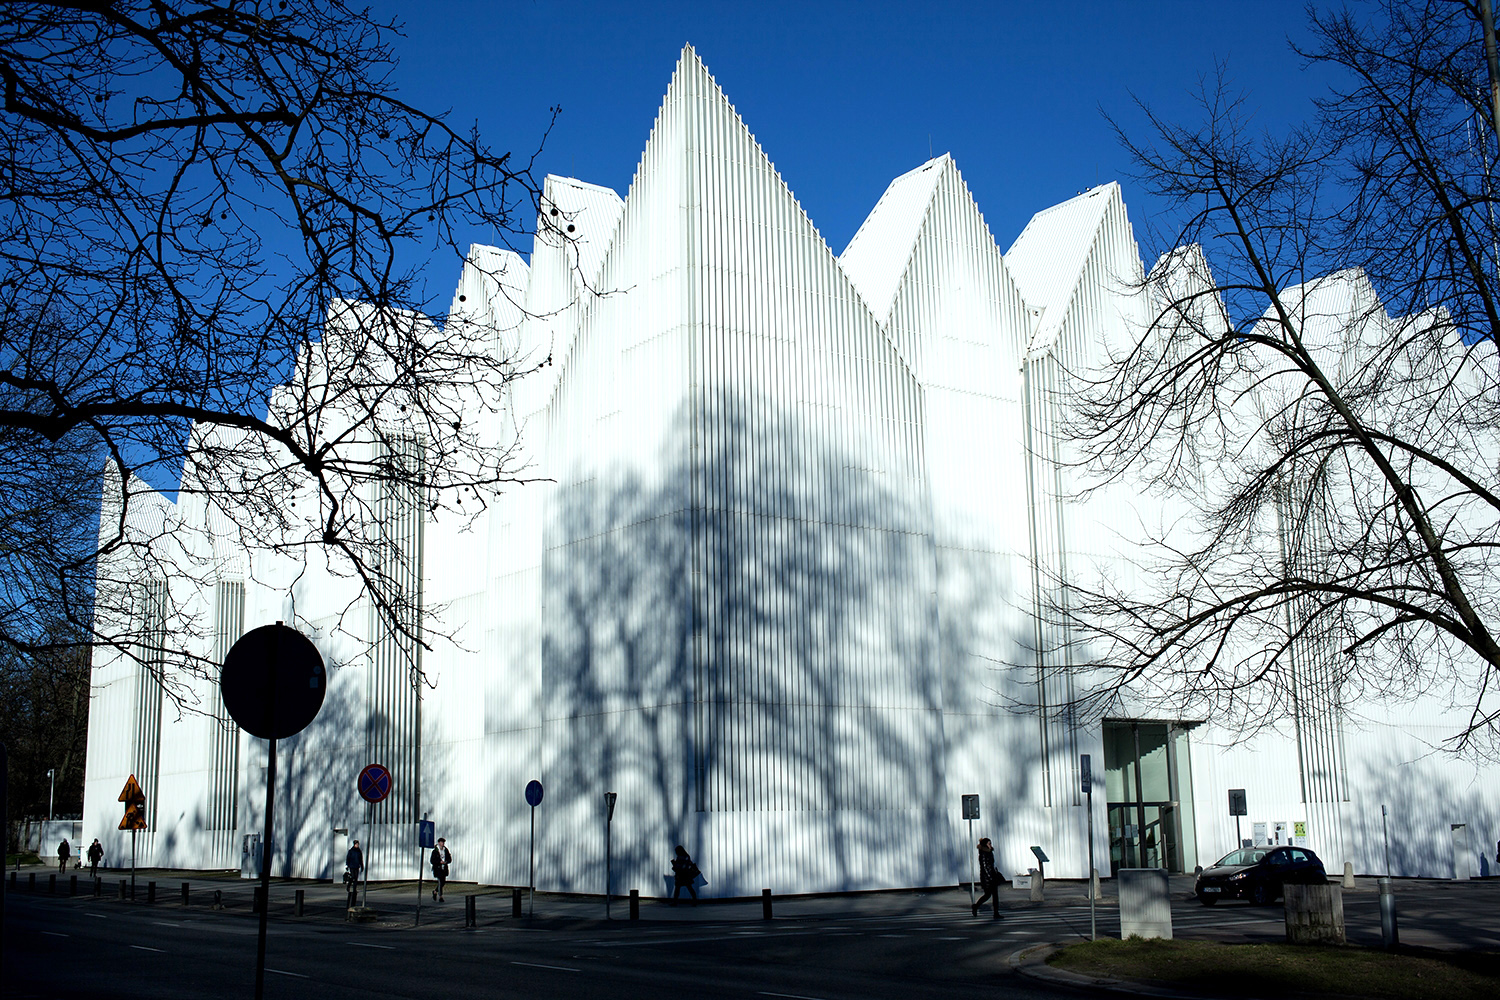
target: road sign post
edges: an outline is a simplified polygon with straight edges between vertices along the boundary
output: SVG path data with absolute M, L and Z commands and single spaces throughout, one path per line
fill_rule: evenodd
M 435 824 L 425 817 L 417 822 L 418 843 L 419 855 L 417 889 L 417 906 L 414 926 L 419 926 L 423 896 L 423 888 L 424 866 L 427 849 L 435 848 Z
M 606 808 L 606 883 L 605 888 L 606 920 L 610 919 L 612 861 L 611 836 L 612 818 L 618 794 L 614 792 L 605 792 L 604 796 Z
M 1091 755 L 1084 754 L 1080 756 L 1080 781 L 1081 789 L 1086 799 L 1088 858 L 1088 877 L 1091 923 L 1091 941 L 1097 939 L 1095 872 L 1094 820 L 1092 808 L 1092 784 Z
M 532 780 L 527 785 L 525 791 L 525 798 L 531 808 L 530 862 L 529 868 L 528 903 L 528 918 L 533 915 L 534 909 L 535 879 L 535 818 L 536 808 L 543 799 L 543 787 L 539 780 Z
M 133 901 L 135 894 L 136 868 L 136 831 L 146 828 L 145 795 L 134 774 L 130 774 L 117 800 L 125 804 L 124 814 L 118 826 L 122 830 L 131 830 L 131 897 Z
M 980 818 L 980 799 L 978 794 L 963 794 L 962 799 L 963 818 L 968 821 L 969 842 L 974 843 L 973 830 L 973 821 Z M 969 892 L 971 904 L 971 909 L 975 904 L 975 878 L 971 877 L 969 884 Z M 975 849 L 975 863 L 978 864 L 978 853 Z
M 1228 793 L 1230 814 L 1236 818 L 1236 850 L 1245 846 L 1242 838 L 1241 823 L 1241 817 L 1247 815 L 1247 798 L 1245 789 L 1230 789 Z
M 367 803 L 367 815 L 366 830 L 373 830 L 373 806 L 384 800 L 392 791 L 392 778 L 388 768 L 383 764 L 373 763 L 363 768 L 357 778 L 357 789 L 359 794 Z M 367 843 L 366 850 L 362 852 L 364 864 L 364 875 L 361 902 L 361 908 L 367 907 L 368 897 L 368 884 L 371 865 L 369 855 L 372 844 Z M 371 838 L 367 831 L 366 840 L 370 842 Z
M 300 733 L 317 716 L 326 694 L 326 673 L 321 655 L 308 637 L 278 621 L 243 634 L 232 646 L 221 669 L 220 688 L 224 706 L 238 725 L 250 735 L 268 741 L 265 831 L 262 847 L 261 896 L 255 989 L 256 1000 L 263 998 L 270 875 L 274 827 L 274 798 L 278 740 Z

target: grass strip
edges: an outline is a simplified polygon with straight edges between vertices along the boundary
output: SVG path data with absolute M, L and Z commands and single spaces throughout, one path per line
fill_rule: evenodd
M 1223 944 L 1216 942 L 1133 938 L 1125 941 L 1110 939 L 1066 945 L 1047 960 L 1055 968 L 1086 975 L 1142 981 L 1221 996 L 1257 996 L 1301 994 L 1404 1000 L 1491 1000 L 1500 995 L 1500 954 L 1489 952 L 1401 952 L 1393 954 L 1357 947 L 1323 947 L 1283 944 Z

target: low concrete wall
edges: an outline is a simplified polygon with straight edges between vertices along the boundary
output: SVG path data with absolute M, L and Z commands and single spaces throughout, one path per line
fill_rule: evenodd
M 1284 888 L 1286 941 L 1296 944 L 1346 944 L 1346 939 L 1341 887 L 1333 884 L 1287 884 Z
M 1132 937 L 1172 939 L 1173 935 L 1170 899 L 1170 886 L 1167 870 L 1159 868 L 1141 869 L 1121 868 L 1118 873 L 1118 900 L 1122 940 Z

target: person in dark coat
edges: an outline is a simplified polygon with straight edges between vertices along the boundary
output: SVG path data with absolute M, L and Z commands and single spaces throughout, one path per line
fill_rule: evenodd
M 675 849 L 675 856 L 671 863 L 675 885 L 671 901 L 671 905 L 675 906 L 681 890 L 687 887 L 695 907 L 698 901 L 695 880 L 701 872 L 682 845 L 677 845 Z
M 91 867 L 91 877 L 97 877 L 97 870 L 99 865 L 102 861 L 104 853 L 102 846 L 96 837 L 87 851 L 87 857 Z
M 57 855 L 59 862 L 59 871 L 64 873 L 71 855 L 70 843 L 64 838 L 60 843 L 57 850 Z
M 991 902 L 993 919 L 1000 919 L 998 908 L 998 889 L 1001 880 L 996 866 L 993 847 L 989 838 L 982 838 L 977 844 L 980 875 L 980 886 L 985 892 L 971 907 L 971 914 L 977 917 L 978 910 L 987 900 Z
M 452 857 L 444 838 L 439 838 L 431 854 L 430 859 L 432 871 L 437 884 L 432 893 L 433 900 L 437 902 L 443 901 L 444 891 L 444 886 L 449 874 Z
M 348 893 L 347 906 L 352 909 L 356 905 L 357 899 L 359 875 L 363 868 L 363 855 L 360 843 L 356 838 L 346 855 L 346 871 L 344 877 Z

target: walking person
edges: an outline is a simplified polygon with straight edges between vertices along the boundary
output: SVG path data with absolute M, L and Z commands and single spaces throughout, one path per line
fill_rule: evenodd
M 671 863 L 675 885 L 670 905 L 675 906 L 681 890 L 687 888 L 693 900 L 693 906 L 697 905 L 698 898 L 695 881 L 702 874 L 683 846 L 679 844 L 675 849 L 675 856 Z
M 91 877 L 97 878 L 97 870 L 99 865 L 102 861 L 104 852 L 102 846 L 96 837 L 87 851 L 87 857 L 91 867 Z
M 346 871 L 344 877 L 348 893 L 347 908 L 353 909 L 357 903 L 359 875 L 363 867 L 363 856 L 359 840 L 355 839 L 346 855 Z
M 1001 880 L 995 862 L 993 847 L 990 838 L 982 838 L 977 844 L 980 875 L 980 885 L 984 892 L 971 907 L 971 914 L 976 917 L 981 906 L 988 900 L 992 907 L 992 919 L 1000 919 L 998 908 L 998 889 Z
M 449 874 L 452 857 L 444 838 L 438 838 L 436 845 L 432 851 L 430 859 L 432 871 L 437 884 L 432 893 L 432 897 L 435 902 L 443 902 L 444 894 L 444 886 Z
M 59 869 L 60 873 L 65 873 L 69 859 L 71 855 L 71 850 L 69 842 L 64 838 L 60 843 L 57 849 L 57 855 L 59 863 Z

